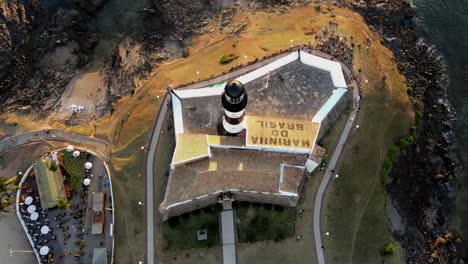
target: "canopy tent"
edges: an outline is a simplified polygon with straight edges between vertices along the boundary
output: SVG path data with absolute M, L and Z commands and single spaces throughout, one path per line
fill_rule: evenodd
M 86 186 L 89 186 L 91 182 L 92 181 L 88 178 L 86 178 L 83 180 L 83 184 Z
M 47 246 L 42 246 L 40 249 L 40 255 L 44 256 L 48 254 L 50 252 L 50 248 Z
M 34 221 L 38 219 L 39 215 L 37 212 L 33 212 L 30 216 L 30 219 Z
M 85 169 L 89 170 L 89 168 L 90 170 L 93 166 L 91 162 L 86 162 L 85 165 Z
M 42 235 L 48 234 L 50 230 L 48 226 L 42 226 L 40 230 Z
M 76 158 L 80 156 L 80 151 L 77 150 L 73 152 L 72 155 L 75 159 Z
M 25 199 L 24 203 L 27 205 L 29 205 L 33 202 L 33 198 L 30 196 L 29 196 Z
M 70 145 L 68 145 L 66 149 L 68 153 L 69 152 L 72 152 L 74 150 L 74 146 Z
M 27 209 L 27 212 L 31 214 L 35 212 L 36 210 L 36 206 L 34 205 L 29 205 Z

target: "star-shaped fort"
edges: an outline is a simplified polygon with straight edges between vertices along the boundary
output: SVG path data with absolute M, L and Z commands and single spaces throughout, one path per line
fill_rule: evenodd
M 306 176 L 320 165 L 325 150 L 316 144 L 334 123 L 341 112 L 349 106 L 350 97 L 346 80 L 340 63 L 299 50 L 281 55 L 255 70 L 208 87 L 193 89 L 179 88 L 171 91 L 176 146 L 173 155 L 170 172 L 164 199 L 159 209 L 165 219 L 227 200 L 247 201 L 292 206 L 297 206 L 300 192 Z

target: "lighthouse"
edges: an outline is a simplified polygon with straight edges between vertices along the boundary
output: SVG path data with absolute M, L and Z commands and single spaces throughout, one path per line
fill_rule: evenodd
M 246 91 L 243 84 L 236 80 L 234 80 L 227 83 L 222 94 L 222 105 L 224 109 L 224 113 L 218 125 L 218 134 L 225 136 L 235 136 L 241 132 L 244 128 L 244 119 L 245 109 L 248 100 Z

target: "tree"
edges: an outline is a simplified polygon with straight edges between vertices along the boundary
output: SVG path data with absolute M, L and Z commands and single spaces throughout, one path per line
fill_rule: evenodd
M 70 204 L 68 200 L 66 199 L 59 199 L 58 202 L 58 208 L 63 209 L 68 208 Z
M 80 248 L 84 248 L 86 245 L 85 241 L 83 240 L 82 239 L 79 243 Z
M 51 162 L 50 167 L 49 165 L 49 170 L 54 172 L 57 171 L 58 167 L 56 163 L 55 162 Z
M 7 183 L 6 185 L 7 179 L 5 177 L 1 176 L 0 177 L 0 193 L 2 193 L 6 191 L 6 189 Z
M 393 244 L 391 243 L 390 243 L 386 245 L 383 250 L 383 254 L 386 256 L 390 256 L 395 253 L 396 250 Z

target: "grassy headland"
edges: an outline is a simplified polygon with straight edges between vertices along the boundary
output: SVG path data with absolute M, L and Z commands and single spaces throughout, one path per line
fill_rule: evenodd
M 339 25 L 337 31 L 341 36 L 353 37 L 355 43 L 364 43 L 367 36 L 373 40 L 367 52 L 365 43 L 361 51 L 355 50 L 353 69 L 356 74 L 361 69 L 360 79 L 370 81 L 362 86 L 364 96 L 358 122 L 360 128 L 352 133 L 350 140 L 344 151 L 339 169 L 340 180 L 332 183 L 327 191 L 324 214 L 327 218 L 323 229 L 331 233 L 325 242 L 327 257 L 331 263 L 376 263 L 380 258 L 379 249 L 392 240 L 384 207 L 384 196 L 381 188 L 379 171 L 387 149 L 396 138 L 407 134 L 412 122 L 412 113 L 404 79 L 395 66 L 391 52 L 380 44 L 380 37 L 371 31 L 359 15 L 344 8 L 323 6 L 319 12 L 314 5 L 296 7 L 283 14 L 262 12 L 252 13 L 248 12 L 237 14 L 233 22 L 246 21 L 248 26 L 238 35 L 227 35 L 217 31 L 196 37 L 189 49 L 189 57 L 168 61 L 156 70 L 141 88 L 137 88 L 134 94 L 126 96 L 116 103 L 114 112 L 105 118 L 88 125 L 79 127 L 66 127 L 60 122 L 48 119 L 48 125 L 103 138 L 111 143 L 112 152 L 110 167 L 113 178 L 116 212 L 116 240 L 115 257 L 116 263 L 136 262 L 144 258 L 145 246 L 145 219 L 143 210 L 135 205 L 144 198 L 145 153 L 138 150 L 148 143 L 152 124 L 159 106 L 157 97 L 164 94 L 168 85 L 176 86 L 219 74 L 238 64 L 243 64 L 297 44 L 315 44 L 314 35 L 319 34 L 332 20 Z M 17 122 L 19 126 L 43 127 L 44 120 L 35 120 L 29 116 L 10 115 L 4 116 L 5 121 Z M 238 59 L 226 64 L 219 64 L 220 58 L 227 54 L 239 54 Z M 178 258 L 171 263 L 192 263 L 186 259 Z M 252 248 L 239 247 L 239 254 Z M 304 226 L 311 226 L 313 222 L 302 222 Z M 397 255 L 390 262 L 400 262 Z M 281 254 L 289 254 L 286 247 Z M 217 259 L 208 256 L 204 259 Z

